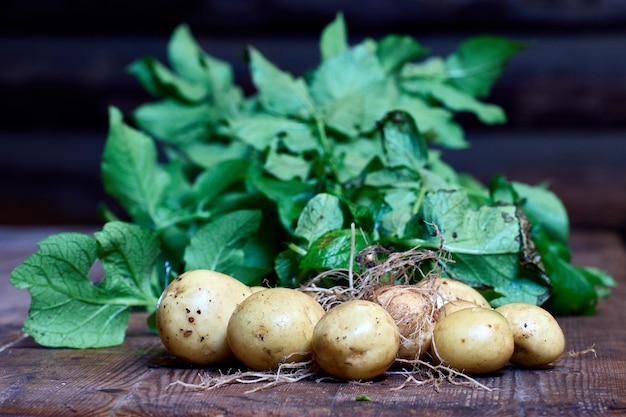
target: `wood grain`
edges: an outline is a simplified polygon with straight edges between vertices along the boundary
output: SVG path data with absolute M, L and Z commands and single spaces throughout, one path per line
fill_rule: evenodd
M 626 294 L 626 249 L 617 235 L 609 232 L 574 232 L 571 243 L 575 264 L 602 267 L 612 273 L 621 284 L 610 298 L 599 305 L 597 315 L 588 317 L 558 317 L 567 338 L 567 350 L 580 351 L 593 347 L 596 352 L 559 360 L 552 368 L 538 370 L 507 368 L 497 374 L 476 378 L 491 390 L 448 384 L 419 386 L 411 385 L 399 391 L 390 390 L 405 381 L 401 376 L 387 376 L 370 384 L 355 384 L 327 381 L 308 381 L 277 386 L 253 393 L 246 393 L 256 385 L 231 385 L 209 391 L 195 390 L 171 383 L 178 381 L 198 384 L 201 372 L 218 373 L 214 370 L 200 369 L 179 362 L 166 352 L 158 338 L 146 328 L 146 313 L 133 314 L 124 345 L 109 348 L 79 350 L 42 348 L 18 330 L 27 309 L 27 299 L 8 284 L 8 273 L 36 248 L 35 241 L 59 229 L 0 228 L 0 415 L 56 416 L 60 415 L 119 416 L 212 416 L 225 415 L 248 416 L 464 416 L 469 415 L 500 416 L 516 415 L 525 416 L 602 416 L 626 414 L 626 357 L 623 344 L 626 339 L 626 329 L 623 325 L 622 299 Z M 371 402 L 355 401 L 358 395 L 369 395 Z

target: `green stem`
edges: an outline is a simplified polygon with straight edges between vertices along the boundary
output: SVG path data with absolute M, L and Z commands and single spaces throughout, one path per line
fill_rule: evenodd
M 324 155 L 324 159 L 330 167 L 336 183 L 338 183 L 340 178 L 339 171 L 332 153 L 332 147 L 326 133 L 325 125 L 322 119 L 316 114 L 315 120 L 319 138 L 323 151 Z
M 302 256 L 305 256 L 307 253 L 307 251 L 305 250 L 293 243 L 289 243 L 288 248 L 293 251 Z
M 419 211 L 419 209 L 427 191 L 427 180 L 426 178 L 420 170 L 419 174 L 421 179 L 422 185 L 420 188 L 419 193 L 413 205 L 412 209 L 412 213 L 415 214 Z

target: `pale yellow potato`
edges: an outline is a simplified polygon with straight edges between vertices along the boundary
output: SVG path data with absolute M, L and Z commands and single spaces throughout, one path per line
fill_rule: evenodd
M 471 301 L 465 300 L 455 300 L 453 301 L 449 301 L 444 304 L 439 308 L 437 312 L 437 316 L 438 320 L 442 319 L 442 318 L 455 312 L 467 308 L 482 307 L 477 304 Z
M 546 310 L 536 305 L 524 303 L 511 303 L 496 308 L 508 321 L 514 337 L 515 349 L 510 361 L 515 365 L 529 367 L 537 367 L 549 364 L 557 359 L 563 353 L 565 346 L 565 338 L 562 330 L 556 319 Z
M 339 378 L 353 380 L 364 380 L 373 378 L 385 372 L 395 361 L 400 345 L 398 329 L 393 318 L 383 307 L 376 303 L 364 300 L 350 300 L 330 309 L 320 320 L 315 327 L 313 337 L 313 347 L 317 363 L 327 373 Z
M 282 362 L 293 362 L 306 359 L 310 354 L 312 350 L 313 329 L 325 312 L 321 305 L 311 297 L 295 289 L 283 288 L 268 288 L 254 293 L 238 306 L 233 313 L 228 323 L 227 336 L 229 346 L 237 358 L 245 365 L 251 369 L 261 371 L 275 370 Z
M 462 300 L 470 301 L 481 307 L 490 308 L 489 302 L 474 288 L 460 281 L 449 278 L 438 278 L 434 280 L 422 281 L 418 285 L 432 288 L 437 291 L 437 308 L 442 307 L 446 302 Z
M 422 358 L 429 353 L 435 320 L 435 306 L 430 292 L 412 285 L 386 285 L 379 288 L 373 293 L 371 300 L 382 306 L 393 318 L 398 328 L 400 335 L 400 346 L 397 358 L 411 360 Z
M 462 309 L 447 316 L 438 321 L 434 328 L 432 348 L 433 357 L 442 364 L 468 374 L 484 374 L 494 372 L 504 367 L 512 356 L 514 349 L 514 339 L 508 322 L 504 316 L 492 309 L 478 307 Z
M 227 324 L 232 313 L 239 304 L 252 293 L 249 287 L 232 277 L 218 272 L 207 270 L 193 270 L 182 274 L 170 283 L 159 299 L 156 310 L 156 322 L 158 333 L 163 344 L 172 354 L 187 362 L 199 365 L 213 365 L 229 359 L 233 356 L 226 339 Z

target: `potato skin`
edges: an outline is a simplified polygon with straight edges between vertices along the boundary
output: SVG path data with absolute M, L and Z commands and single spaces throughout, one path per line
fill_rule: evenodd
M 187 362 L 198 365 L 213 365 L 229 359 L 233 356 L 226 339 L 226 333 L 228 321 L 236 306 L 252 293 L 249 287 L 232 277 L 218 272 L 207 270 L 192 270 L 182 274 L 169 284 L 160 297 L 156 310 L 156 322 L 158 333 L 163 344 L 172 354 Z
M 394 320 L 386 310 L 376 303 L 364 300 L 352 300 L 343 303 L 331 309 L 323 316 L 315 327 L 313 337 L 313 347 L 317 364 L 329 374 L 343 379 L 360 380 L 371 379 L 385 372 L 394 362 L 400 345 L 398 330 Z
M 238 306 L 233 313 L 228 323 L 227 334 L 228 343 L 235 356 L 245 365 L 253 370 L 264 371 L 275 370 L 281 362 L 292 362 L 305 359 L 312 349 L 313 328 L 325 312 L 322 306 L 310 296 L 294 289 L 286 288 L 268 288 L 263 290 L 255 292 Z
M 510 361 L 515 365 L 527 367 L 538 367 L 546 365 L 556 360 L 563 353 L 565 346 L 565 338 L 562 330 L 555 318 L 546 310 L 536 305 L 524 303 L 511 303 L 499 307 L 495 309 L 507 319 L 514 337 L 515 349 Z
M 396 357 L 403 359 L 412 360 L 425 357 L 430 349 L 436 313 L 431 291 L 426 291 L 422 288 L 411 285 L 392 285 L 383 286 L 375 290 L 371 298 L 375 302 L 382 306 L 393 318 L 398 328 L 400 335 L 400 348 Z
M 431 286 L 436 289 L 439 295 L 437 298 L 437 307 L 440 308 L 447 302 L 453 301 L 464 300 L 472 302 L 481 307 L 487 308 L 491 307 L 488 301 L 475 289 L 467 284 L 457 280 L 449 278 L 438 278 L 431 282 L 425 282 L 425 284 Z
M 482 307 L 471 301 L 463 300 L 455 300 L 453 301 L 449 301 L 445 303 L 441 306 L 437 312 L 438 319 L 442 319 L 442 318 L 455 312 L 467 308 L 471 308 Z
M 499 313 L 494 310 L 480 307 L 463 309 L 446 316 L 437 322 L 433 334 L 433 357 L 445 365 L 469 374 L 484 374 L 496 371 L 505 366 L 513 354 L 514 346 L 514 339 L 507 320 Z

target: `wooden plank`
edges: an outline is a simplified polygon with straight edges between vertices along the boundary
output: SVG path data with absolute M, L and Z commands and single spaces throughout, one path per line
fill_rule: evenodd
M 165 351 L 156 335 L 150 333 L 145 325 L 146 313 L 133 314 L 125 343 L 118 347 L 82 350 L 41 348 L 28 337 L 22 339 L 14 324 L 0 349 L 0 415 L 52 416 L 57 415 L 179 416 L 210 415 L 269 416 L 283 415 L 338 416 L 368 415 L 387 416 L 405 415 L 462 416 L 470 412 L 487 416 L 506 415 L 583 415 L 602 416 L 622 414 L 626 408 L 626 358 L 623 354 L 623 342 L 626 338 L 620 307 L 626 292 L 626 250 L 618 236 L 612 233 L 575 232 L 571 238 L 575 264 L 602 267 L 612 273 L 621 284 L 610 299 L 602 302 L 595 317 L 559 317 L 567 339 L 567 349 L 581 351 L 593 346 L 597 352 L 561 360 L 552 368 L 541 370 L 504 369 L 500 374 L 476 378 L 492 391 L 443 383 L 438 386 L 409 386 L 399 391 L 389 390 L 403 382 L 400 376 L 386 377 L 371 384 L 351 384 L 327 381 L 318 383 L 311 381 L 282 385 L 253 393 L 246 393 L 253 385 L 230 385 L 211 391 L 198 391 L 172 384 L 175 380 L 198 384 L 200 373 L 208 371 L 178 362 Z M 11 305 L 14 293 L 10 292 L 6 272 L 34 250 L 35 242 L 56 229 L 0 229 L 0 263 L 2 274 L 0 278 L 0 305 Z M 371 402 L 355 401 L 358 395 L 369 395 Z M 0 330 L 5 328 L 6 320 L 1 313 Z
M 417 2 L 397 2 L 392 5 L 382 0 L 369 0 L 366 7 L 358 0 L 302 2 L 240 0 L 236 2 L 195 1 L 182 3 L 174 2 L 162 2 L 158 4 L 144 0 L 133 2 L 132 8 L 122 1 L 90 4 L 37 0 L 25 5 L 18 2 L 9 2 L 4 8 L 0 22 L 5 30 L 20 31 L 26 29 L 54 32 L 77 30 L 92 32 L 110 31 L 113 26 L 119 31 L 155 30 L 179 21 L 188 21 L 216 32 L 249 30 L 274 32 L 286 29 L 305 30 L 328 20 L 339 10 L 363 25 L 371 27 L 388 26 L 392 21 L 397 26 L 425 26 L 430 29 L 451 31 L 460 26 L 505 26 L 524 27 L 530 25 L 583 28 L 615 26 L 625 21 L 626 9 L 623 3 L 609 0 L 557 2 L 540 1 L 534 2 L 508 2 L 498 3 L 475 0 L 442 3 L 434 0 L 425 0 Z M 121 6 L 125 6 L 123 15 L 118 12 Z

